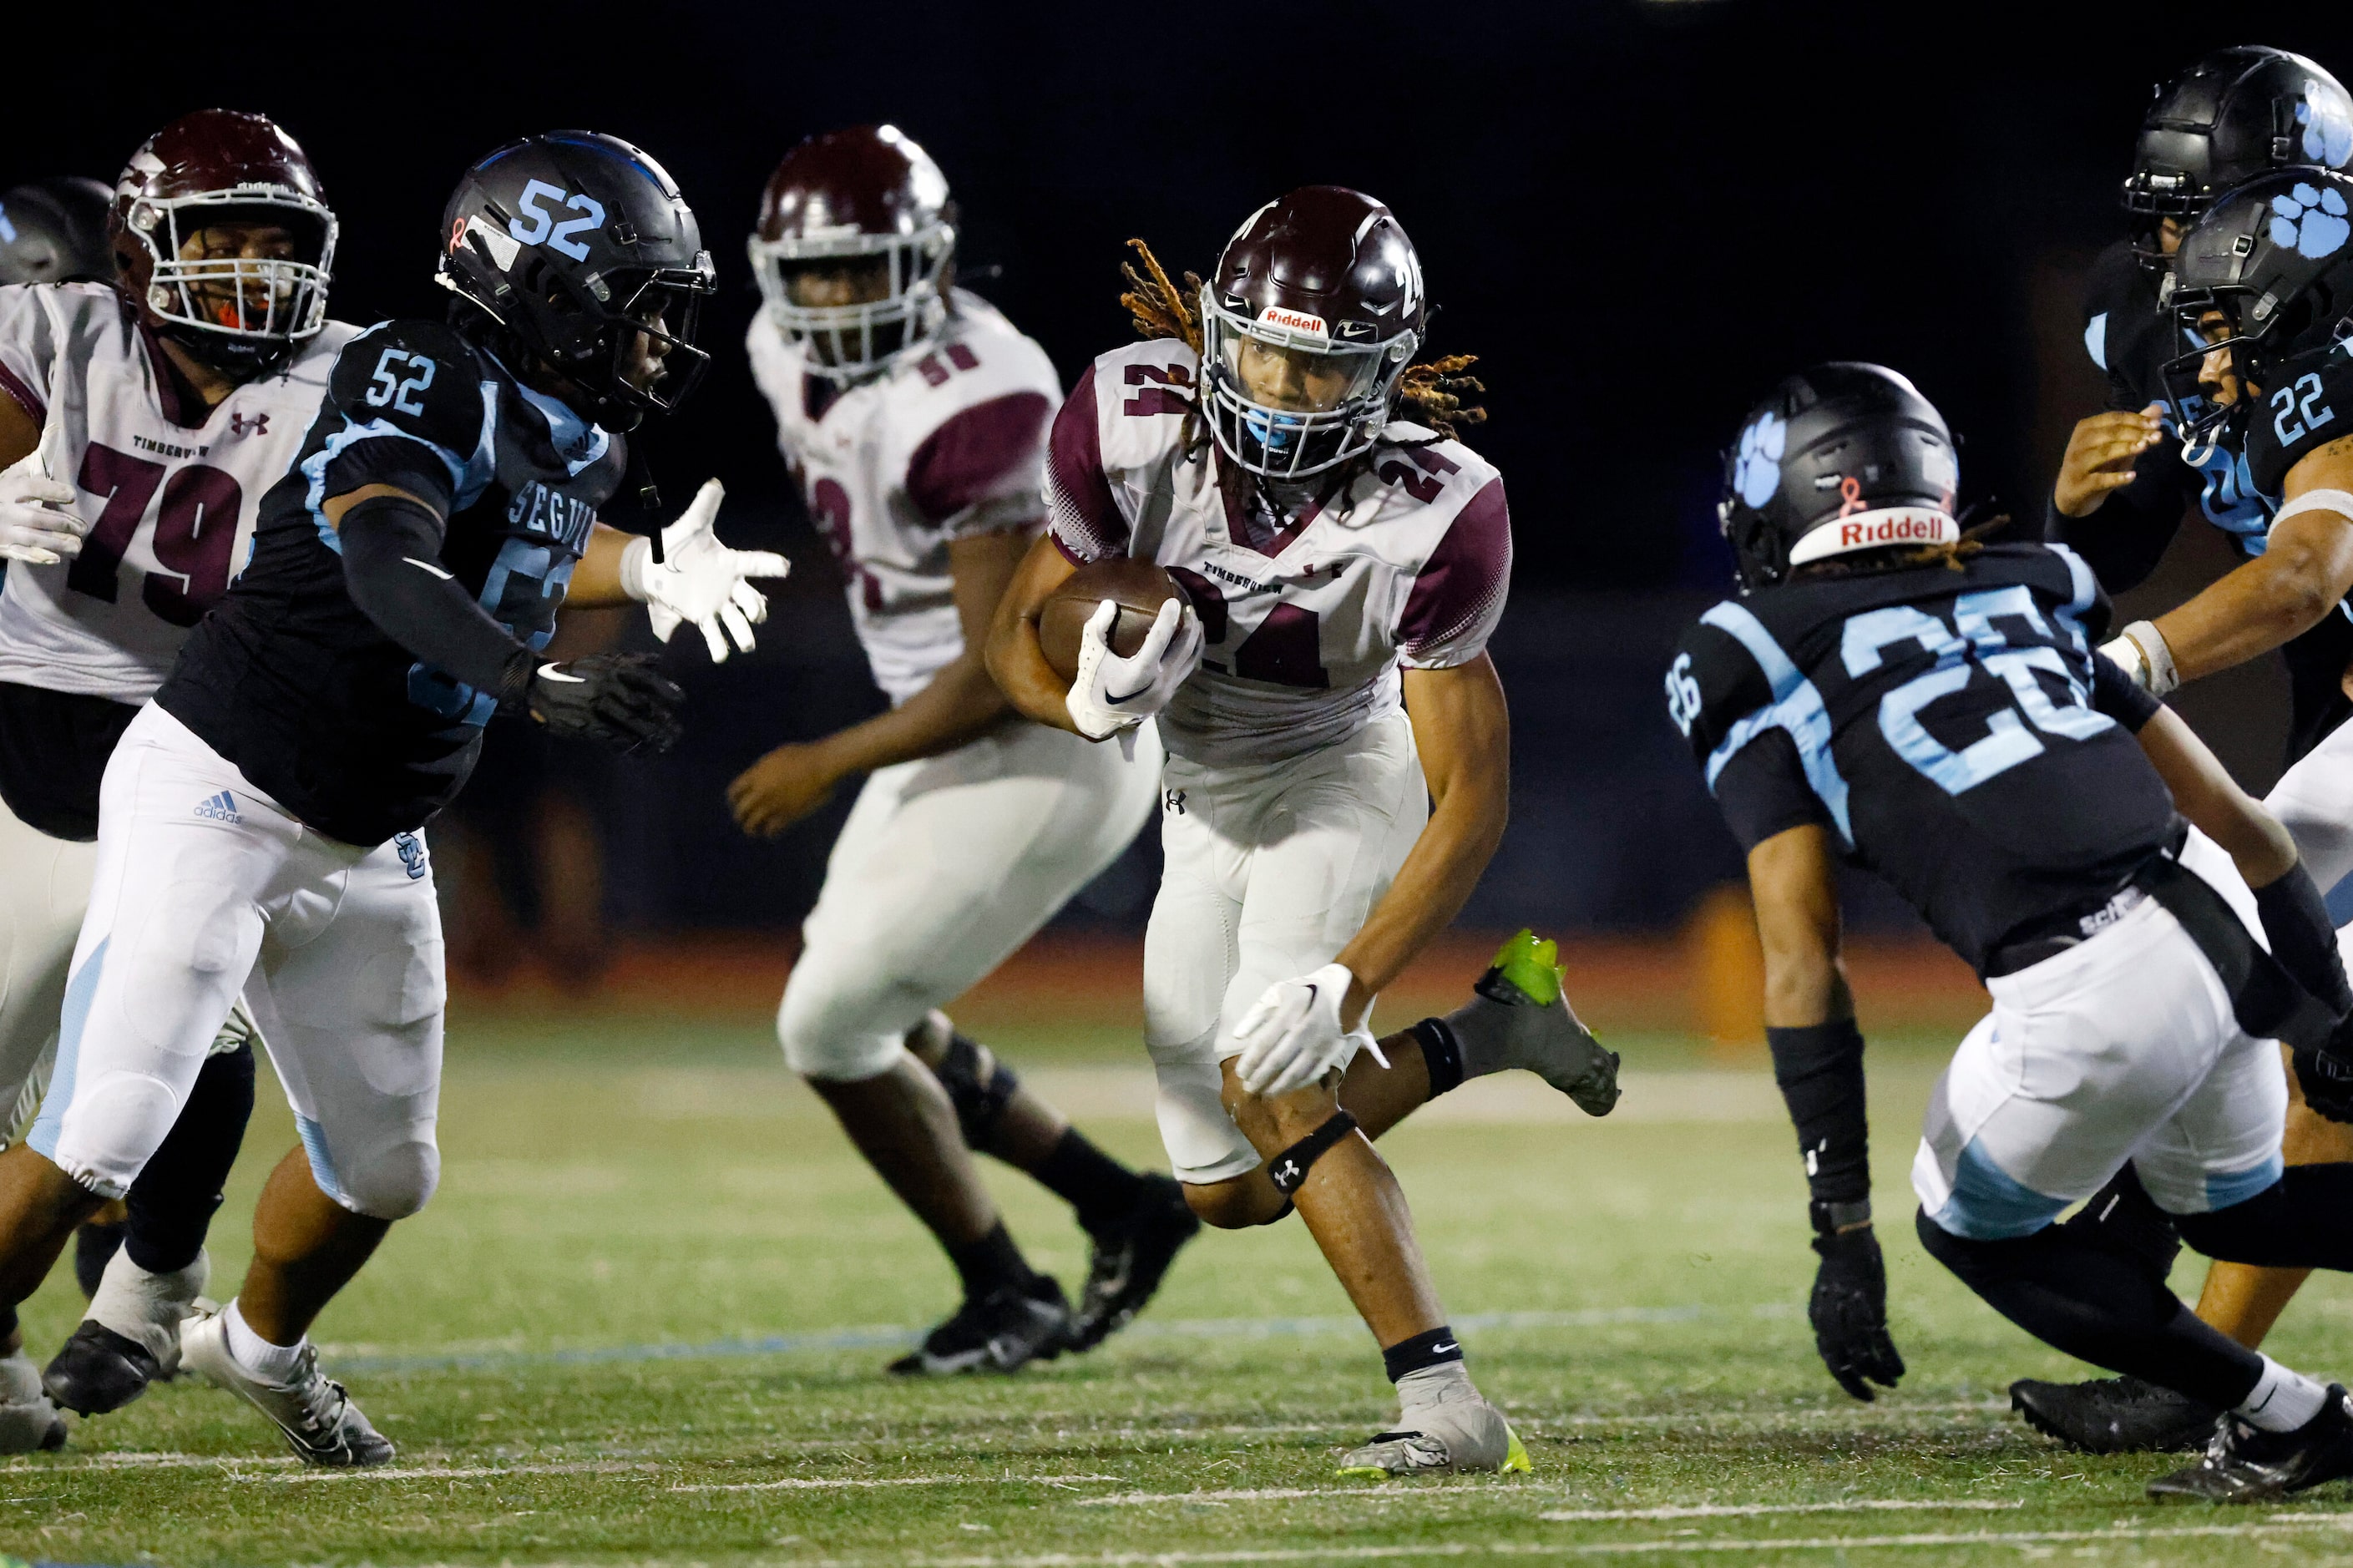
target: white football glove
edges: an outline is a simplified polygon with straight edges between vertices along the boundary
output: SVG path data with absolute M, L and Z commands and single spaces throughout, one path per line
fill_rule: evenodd
M 1066 709 L 1079 731 L 1091 740 L 1103 740 L 1157 714 L 1200 662 L 1204 638 L 1198 617 L 1189 605 L 1172 598 L 1163 604 L 1136 654 L 1123 658 L 1112 652 L 1107 640 L 1120 608 L 1114 601 L 1103 600 L 1083 627 L 1075 676 L 1066 700 Z
M 657 564 L 651 561 L 651 541 L 639 537 L 625 546 L 620 564 L 621 584 L 630 597 L 648 604 L 649 622 L 656 637 L 666 643 L 681 623 L 692 623 L 703 634 L 712 662 L 723 662 L 730 654 L 729 638 L 744 652 L 753 651 L 752 626 L 765 620 L 766 600 L 747 579 L 786 577 L 790 568 L 786 558 L 774 552 L 735 551 L 720 543 L 712 528 L 724 491 L 721 481 L 714 479 L 706 481 L 685 511 L 661 532 L 664 560 Z
M 72 510 L 79 493 L 74 485 L 48 478 L 36 451 L 0 473 L 0 558 L 45 566 L 79 555 L 91 524 Z
M 1341 1007 L 1354 977 L 1346 966 L 1335 963 L 1306 975 L 1271 985 L 1238 1024 L 1234 1036 L 1244 1046 L 1236 1068 L 1244 1088 L 1255 1096 L 1276 1097 L 1312 1084 L 1337 1067 L 1343 1069 L 1359 1049 L 1368 1050 L 1385 1068 L 1388 1064 L 1368 1030 L 1361 1025 L 1351 1032 L 1341 1026 Z

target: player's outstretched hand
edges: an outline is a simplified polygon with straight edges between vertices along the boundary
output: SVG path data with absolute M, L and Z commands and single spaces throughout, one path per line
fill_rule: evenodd
M 828 760 L 821 744 L 790 743 L 776 748 L 742 773 L 728 786 L 727 796 L 737 825 L 747 835 L 771 838 L 820 808 L 831 798 L 845 774 Z
M 2328 1121 L 2353 1124 L 2353 1063 L 2334 1049 L 2325 1053 L 2298 1047 L 2290 1054 L 2298 1087 L 2307 1106 Z
M 1200 621 L 1190 605 L 1173 598 L 1164 602 L 1136 653 L 1124 658 L 1112 652 L 1108 638 L 1121 608 L 1114 601 L 1103 600 L 1082 630 L 1076 670 L 1065 706 L 1078 731 L 1091 740 L 1103 740 L 1157 714 L 1200 662 L 1204 641 Z
M 48 478 L 39 466 L 37 454 L 32 454 L 0 473 L 0 558 L 48 566 L 78 555 L 91 524 L 73 509 L 79 495 L 76 486 Z
M 651 629 L 666 643 L 681 623 L 693 624 L 702 633 L 713 663 L 725 661 L 731 644 L 747 653 L 754 647 L 752 626 L 765 620 L 767 611 L 765 596 L 751 585 L 749 578 L 783 578 L 790 572 L 787 559 L 775 552 L 737 551 L 723 545 L 714 535 L 715 516 L 724 494 L 723 483 L 714 478 L 705 482 L 683 514 L 662 531 L 663 561 L 652 563 L 649 541 L 633 541 L 624 551 L 620 574 L 625 593 L 647 604 Z
M 1833 1377 L 1853 1397 L 1869 1403 L 1875 1399 L 1871 1382 L 1893 1389 L 1906 1370 L 1886 1327 L 1884 1269 L 1881 1251 L 1873 1232 L 1868 1226 L 1816 1237 L 1811 1244 L 1821 1258 L 1809 1307 L 1819 1353 Z
M 2162 405 L 2153 403 L 2137 411 L 2114 411 L 2088 416 L 2074 426 L 2053 490 L 2053 504 L 2063 516 L 2081 518 L 2100 508 L 2109 493 L 2132 482 L 2138 457 L 2163 438 Z
M 529 711 L 553 733 L 587 737 L 628 754 L 668 752 L 681 732 L 677 710 L 686 696 L 681 689 L 658 673 L 653 655 L 601 652 L 568 661 L 538 665 L 523 696 Z
M 1342 1004 L 1354 978 L 1349 969 L 1336 963 L 1306 975 L 1271 985 L 1236 1026 L 1236 1039 L 1243 1046 L 1236 1069 L 1244 1088 L 1252 1094 L 1271 1099 L 1314 1084 L 1335 1068 L 1344 1068 L 1364 1040 L 1346 1032 L 1341 1019 Z

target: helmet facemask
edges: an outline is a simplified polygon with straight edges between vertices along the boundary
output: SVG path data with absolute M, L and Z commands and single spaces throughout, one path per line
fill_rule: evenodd
M 845 381 L 884 370 L 935 336 L 947 317 L 945 285 L 956 236 L 952 218 L 944 217 L 909 235 L 867 233 L 843 226 L 841 231 L 765 238 L 754 234 L 748 242 L 751 261 L 771 321 L 786 341 L 802 349 L 810 373 Z M 886 291 L 877 300 L 816 307 L 795 302 L 792 283 L 798 273 L 839 268 L 866 258 L 879 259 L 886 272 Z
M 1361 323 L 1343 322 L 1340 340 L 1319 317 L 1270 306 L 1255 321 L 1221 302 L 1211 288 L 1201 289 L 1204 403 L 1216 440 L 1228 458 L 1251 472 L 1281 480 L 1303 478 L 1333 468 L 1367 451 L 1389 419 L 1396 391 L 1419 340 L 1409 329 L 1381 341 L 1348 342 L 1345 333 Z M 1282 389 L 1281 402 L 1265 400 L 1270 383 Z
M 164 331 L 196 358 L 226 372 L 257 373 L 277 363 L 323 327 L 338 226 L 332 210 L 312 197 L 282 186 L 260 186 L 197 193 L 175 197 L 139 197 L 121 225 L 132 250 L 124 260 L 145 260 L 143 280 L 134 266 L 123 268 L 125 286 L 141 290 L 141 301 Z M 266 227 L 284 228 L 295 237 L 291 253 L 281 257 L 203 252 L 196 241 L 212 230 Z

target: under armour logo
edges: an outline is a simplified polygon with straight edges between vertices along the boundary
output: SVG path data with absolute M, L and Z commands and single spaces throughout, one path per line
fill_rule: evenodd
M 1166 812 L 1177 815 L 1186 815 L 1186 790 L 1172 787 L 1165 792 L 1164 808 Z
M 1286 1190 L 1301 1179 L 1301 1169 L 1295 1161 L 1287 1158 L 1275 1165 L 1271 1177 L 1278 1186 Z
M 258 436 L 266 435 L 269 414 L 266 412 L 255 414 L 249 416 L 241 412 L 233 412 L 231 418 L 231 435 L 240 437 L 249 434 Z

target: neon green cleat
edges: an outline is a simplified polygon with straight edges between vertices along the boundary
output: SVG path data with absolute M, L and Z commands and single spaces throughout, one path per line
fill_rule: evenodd
M 1537 1007 L 1548 1007 L 1561 996 L 1565 970 L 1557 962 L 1557 942 L 1551 939 L 1538 940 L 1530 929 L 1524 928 L 1503 944 L 1478 986 L 1483 993 L 1499 983 L 1511 985 L 1525 999 Z
M 1558 962 L 1557 943 L 1524 929 L 1504 943 L 1491 966 L 1475 984 L 1473 1000 L 1443 1019 L 1454 1035 L 1466 1079 L 1513 1068 L 1533 1071 L 1594 1117 L 1608 1114 L 1619 1099 L 1619 1055 L 1605 1049 L 1570 1007 L 1564 991 L 1565 969 Z

